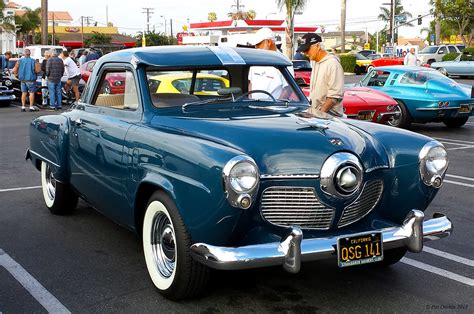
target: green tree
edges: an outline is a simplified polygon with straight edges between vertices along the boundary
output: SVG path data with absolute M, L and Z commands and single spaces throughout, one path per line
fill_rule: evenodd
M 431 36 L 433 35 L 438 39 L 435 43 L 441 43 L 442 39 L 444 38 L 448 38 L 448 40 L 451 35 L 453 35 L 457 34 L 457 29 L 456 25 L 451 22 L 444 20 L 439 21 L 440 23 L 439 35 L 436 35 L 436 25 L 437 21 L 433 20 L 432 22 L 431 20 L 429 27 L 426 27 L 421 29 L 421 33 L 427 33 L 426 40 L 431 43 Z
M 287 25 L 285 30 L 286 34 L 286 56 L 291 60 L 293 57 L 293 49 L 294 27 L 294 19 L 295 11 L 299 11 L 303 10 L 307 2 L 306 0 L 277 0 L 277 4 L 282 11 L 283 7 L 286 11 L 286 21 Z
M 217 20 L 217 16 L 215 12 L 209 12 L 208 15 L 208 20 L 209 22 L 213 22 Z
M 468 47 L 471 43 L 473 38 L 474 32 L 474 2 L 470 0 L 434 0 L 434 6 L 433 11 L 442 19 L 456 25 L 458 29 L 458 34 L 461 38 L 464 44 Z
M 93 35 L 88 36 L 84 41 L 84 45 L 86 46 L 90 46 L 94 44 L 110 44 L 112 39 L 111 36 L 108 35 L 103 33 L 93 31 L 92 34 Z
M 13 23 L 14 21 L 13 17 L 9 16 L 5 16 L 3 13 L 3 9 L 7 8 L 6 7 L 6 5 L 4 1 L 0 1 L 0 27 L 5 30 L 12 31 L 16 30 L 15 29 L 15 27 Z
M 377 34 L 375 33 L 370 36 L 369 37 L 369 41 L 372 49 L 377 51 L 381 51 L 383 46 L 383 44 L 387 42 L 388 34 L 387 27 L 382 28 L 384 29 L 379 30 L 378 35 L 378 47 L 377 44 Z
M 158 46 L 169 45 L 173 45 L 177 44 L 177 40 L 176 38 L 172 36 L 168 36 L 163 33 L 156 33 L 154 31 L 145 33 L 146 45 L 147 46 Z M 142 32 L 139 32 L 135 37 L 137 44 L 138 47 L 142 46 Z
M 405 11 L 403 5 L 401 4 L 401 0 L 394 0 L 395 2 L 395 16 L 406 16 L 407 20 L 411 18 L 412 18 L 412 14 L 409 12 Z M 377 18 L 388 23 L 390 22 L 391 16 L 391 8 L 384 7 L 380 7 L 381 12 Z M 407 23 L 406 26 L 415 26 L 411 23 Z
M 41 32 L 36 32 L 34 36 L 34 44 L 41 43 Z M 48 45 L 52 45 L 53 43 L 53 36 L 52 34 L 48 34 Z M 54 39 L 54 44 L 57 45 L 58 45 L 59 41 L 59 39 L 55 34 Z
M 251 20 L 255 19 L 256 15 L 256 13 L 254 10 L 250 10 L 248 11 L 244 11 L 232 12 L 228 13 L 228 17 L 232 19 L 233 20 Z
M 17 27 L 18 37 L 25 41 L 25 40 L 29 43 L 36 43 L 35 38 L 35 31 L 39 28 L 41 24 L 41 20 L 40 16 L 41 12 L 41 8 L 37 8 L 33 10 L 30 8 L 25 8 L 25 13 L 20 16 L 15 16 L 15 23 Z

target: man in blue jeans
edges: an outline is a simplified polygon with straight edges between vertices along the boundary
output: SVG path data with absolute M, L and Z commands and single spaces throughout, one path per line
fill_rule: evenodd
M 16 64 L 13 70 L 14 74 L 18 73 L 18 78 L 21 83 L 21 90 L 22 94 L 21 99 L 22 106 L 21 111 L 25 112 L 26 97 L 29 92 L 29 100 L 30 102 L 29 111 L 35 111 L 39 110 L 34 107 L 34 93 L 36 89 L 36 82 L 37 76 L 35 68 L 36 61 L 30 57 L 30 49 L 24 49 L 24 57 L 20 58 Z
M 50 99 L 50 109 L 57 110 L 61 109 L 62 103 L 61 82 L 61 78 L 64 73 L 64 65 L 63 61 L 59 58 L 55 49 L 51 49 L 50 52 L 51 57 L 48 60 L 46 64 L 46 69 L 45 73 L 47 78 L 48 83 L 48 87 Z

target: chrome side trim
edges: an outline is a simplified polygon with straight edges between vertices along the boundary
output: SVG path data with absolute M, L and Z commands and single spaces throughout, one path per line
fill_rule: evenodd
M 62 167 L 58 164 L 42 156 L 30 149 L 29 151 L 30 155 L 34 155 L 37 158 L 41 160 L 58 168 L 60 168 Z
M 447 107 L 443 108 L 416 108 L 417 111 L 432 111 L 449 110 L 457 110 L 461 108 L 462 107 Z
M 379 113 L 376 119 L 376 122 L 380 122 L 383 118 L 392 116 L 397 115 L 401 113 L 400 111 L 394 111 L 392 112 L 387 112 Z
M 407 216 L 403 224 L 399 227 L 386 228 L 359 233 L 343 234 L 339 236 L 301 240 L 303 232 L 297 227 L 288 228 L 288 234 L 284 236 L 280 242 L 251 245 L 239 247 L 223 247 L 200 243 L 193 244 L 190 249 L 192 257 L 197 261 L 209 267 L 222 270 L 230 270 L 254 268 L 279 265 L 283 265 L 284 269 L 291 272 L 298 272 L 301 262 L 335 257 L 338 237 L 351 237 L 359 234 L 363 235 L 369 232 L 381 232 L 384 250 L 400 247 L 405 247 L 412 252 L 421 252 L 423 245 L 423 241 L 435 240 L 449 236 L 453 229 L 452 223 L 445 215 L 435 214 L 432 219 L 424 221 L 424 213 L 414 208 Z
M 298 179 L 319 179 L 321 175 L 317 174 L 287 174 L 277 175 L 261 174 L 259 178 L 263 180 L 268 179 L 291 179 L 289 180 Z

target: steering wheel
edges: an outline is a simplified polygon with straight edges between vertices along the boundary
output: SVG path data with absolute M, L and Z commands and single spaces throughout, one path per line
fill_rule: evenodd
M 276 102 L 276 99 L 268 92 L 264 90 L 252 90 L 247 92 L 242 94 L 242 95 L 235 99 L 235 102 L 242 100 L 245 97 L 250 95 L 254 93 L 261 93 L 265 94 L 271 98 L 272 100 L 272 101 Z

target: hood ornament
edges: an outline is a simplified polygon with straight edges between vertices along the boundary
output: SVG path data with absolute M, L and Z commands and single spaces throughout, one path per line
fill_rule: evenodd
M 325 130 L 329 128 L 330 121 L 326 121 L 318 119 L 313 119 L 299 118 L 296 123 L 304 126 L 318 129 Z

